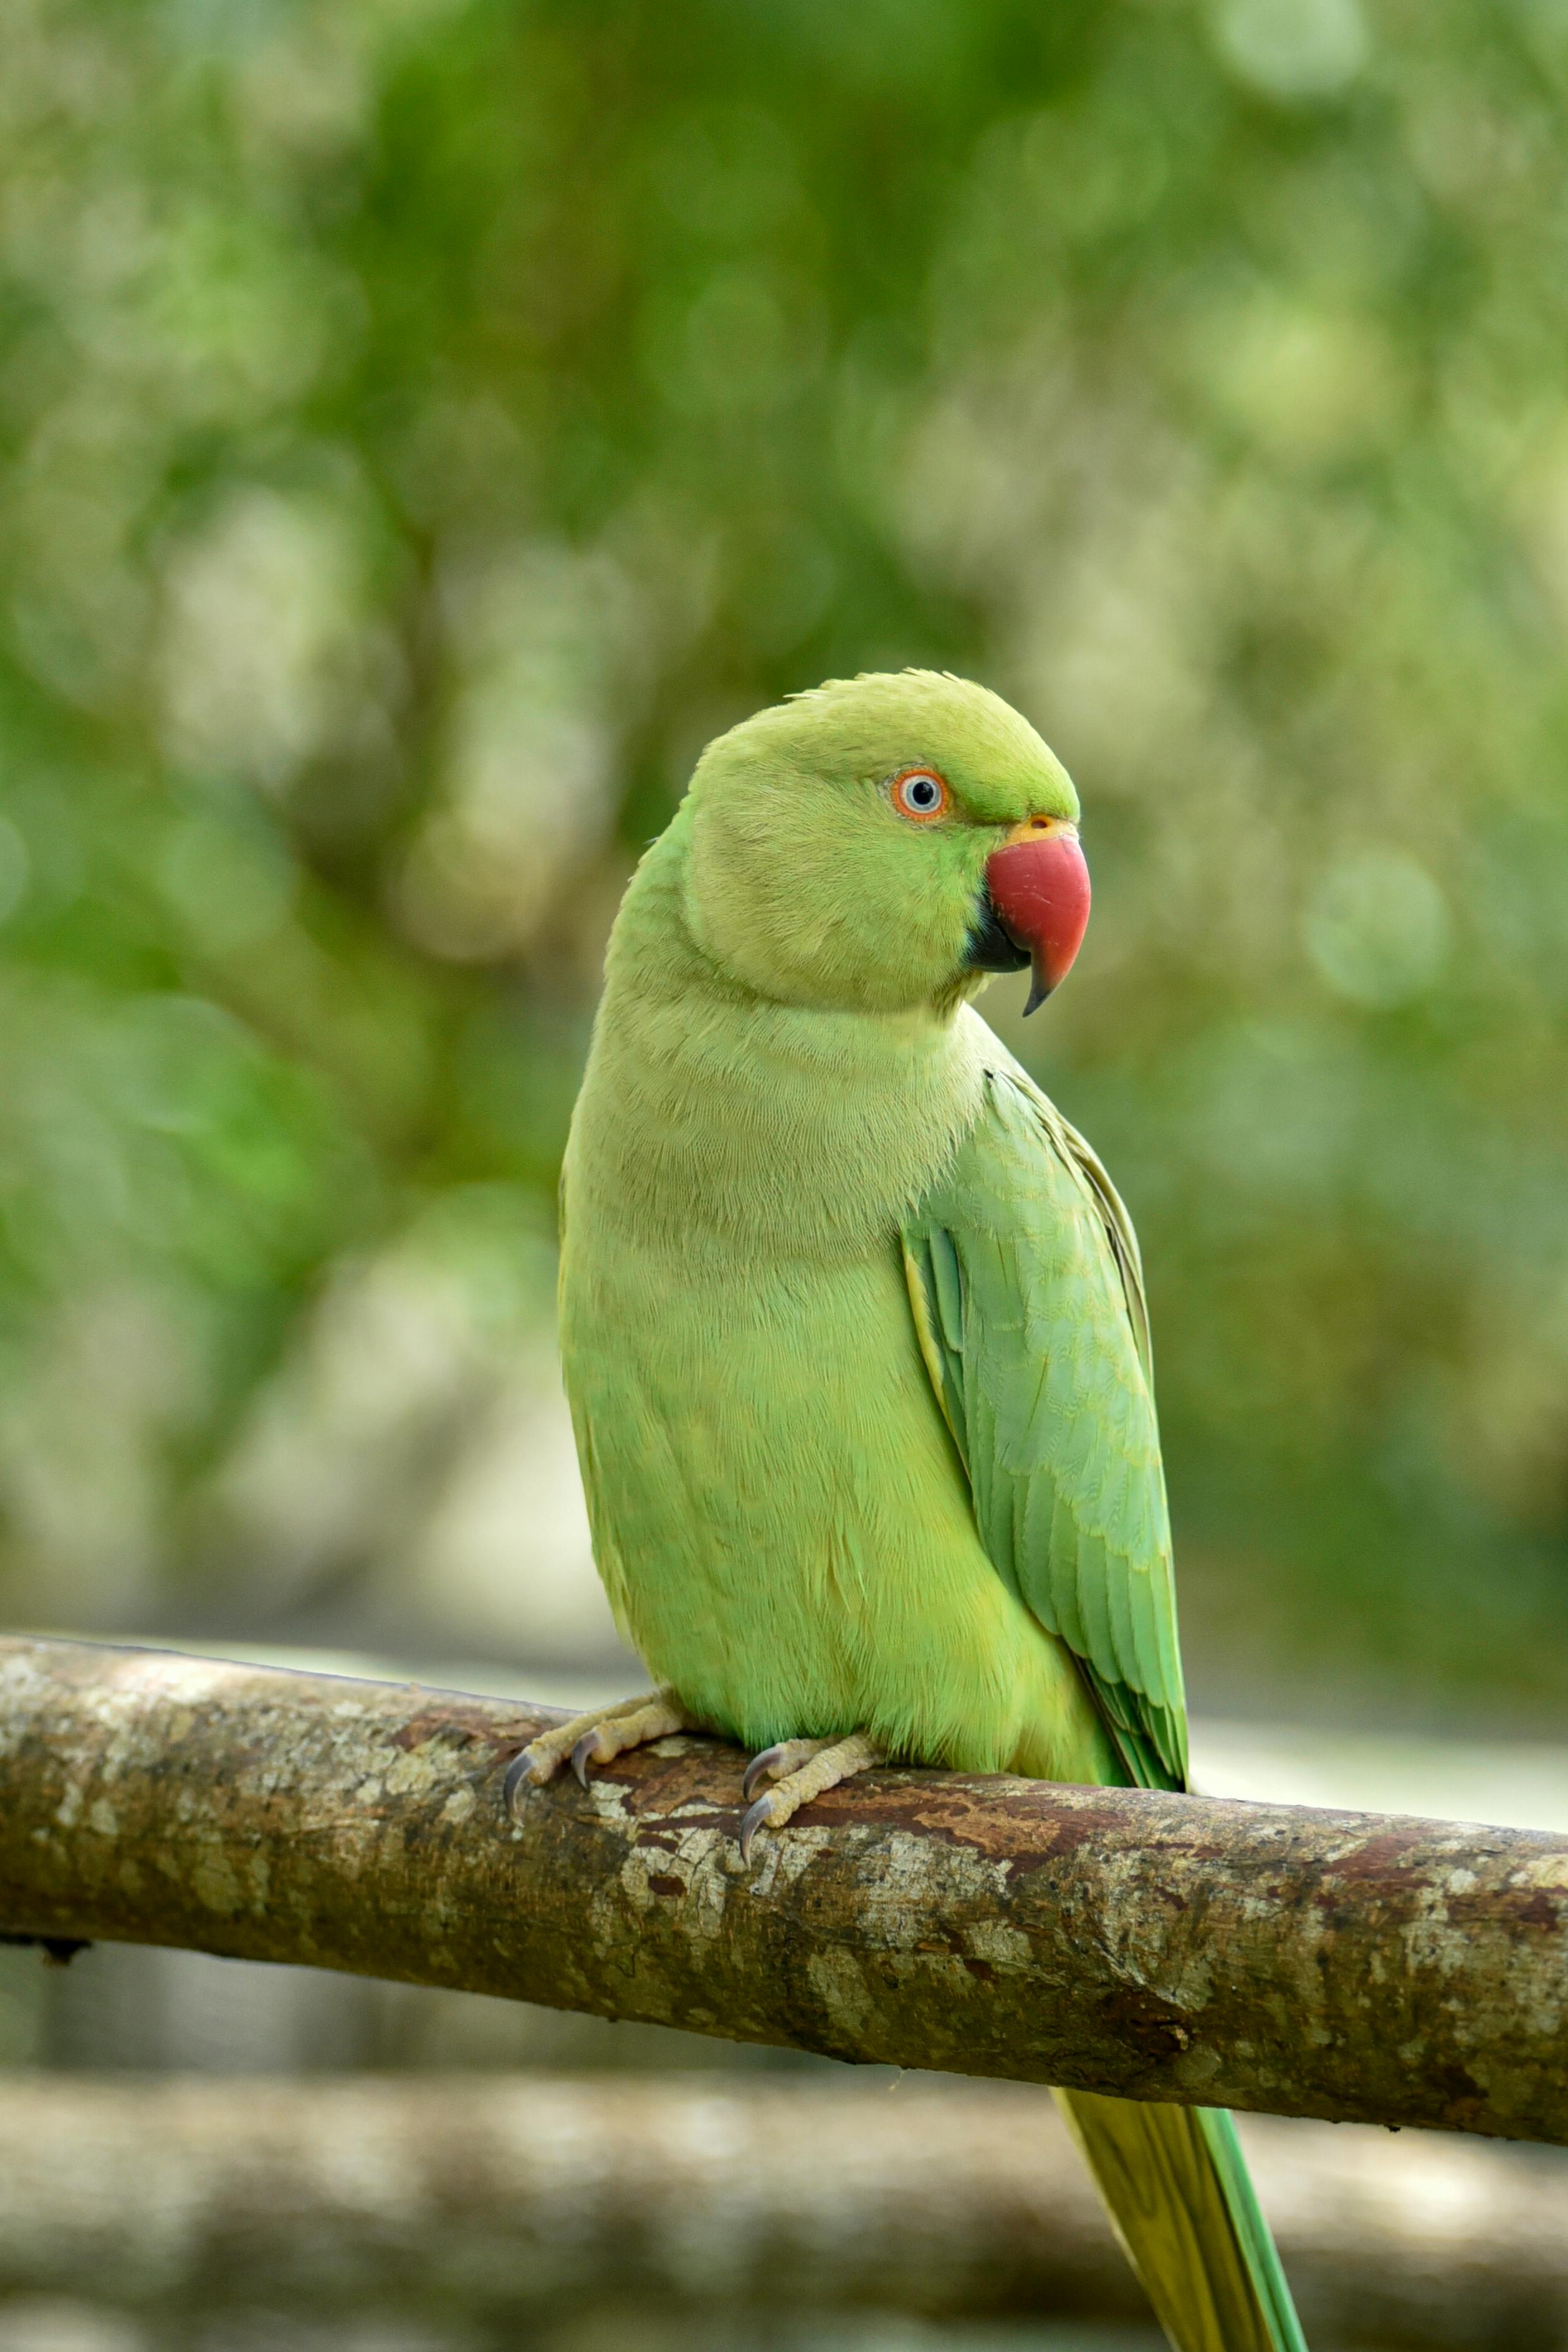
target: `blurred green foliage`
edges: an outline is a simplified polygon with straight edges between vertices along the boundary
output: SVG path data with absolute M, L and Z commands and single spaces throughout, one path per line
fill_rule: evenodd
M 1085 798 L 1098 914 L 1074 984 L 1020 1043 L 1123 1182 L 1149 1258 L 1194 1679 L 1201 1695 L 1543 1715 L 1568 1689 L 1568 7 L 1543 0 L 1483 12 L 1447 0 L 742 0 L 657 10 L 625 0 L 16 0 L 0 83 L 0 856 L 5 1038 L 0 1113 L 0 1490 L 8 1606 L 58 1622 L 147 1623 L 245 1573 L 253 1605 L 273 1558 L 219 1509 L 257 1424 L 357 1268 L 462 1259 L 461 1308 L 482 1323 L 547 1218 L 606 924 L 624 878 L 711 732 L 780 692 L 855 669 L 926 661 L 977 674 L 1021 703 L 1070 764 Z M 501 1335 L 538 1322 L 538 1283 Z

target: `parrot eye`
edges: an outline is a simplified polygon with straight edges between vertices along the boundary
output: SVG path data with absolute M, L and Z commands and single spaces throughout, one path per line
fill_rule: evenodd
M 951 804 L 951 793 L 945 781 L 934 770 L 918 767 L 902 771 L 891 780 L 889 789 L 894 806 L 905 817 L 918 823 L 931 823 L 943 816 Z

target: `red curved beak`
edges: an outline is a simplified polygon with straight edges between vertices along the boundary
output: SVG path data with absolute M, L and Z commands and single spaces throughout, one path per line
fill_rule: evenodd
M 1000 923 L 1017 946 L 1030 953 L 1034 981 L 1024 1013 L 1030 1013 L 1063 981 L 1076 958 L 1087 929 L 1091 898 L 1089 874 L 1075 828 L 1065 824 L 1048 831 L 1032 832 L 1000 847 L 987 861 L 984 878 Z

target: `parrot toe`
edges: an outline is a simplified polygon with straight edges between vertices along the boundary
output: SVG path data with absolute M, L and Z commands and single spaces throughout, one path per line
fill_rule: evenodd
M 859 1733 L 839 1740 L 800 1740 L 781 1742 L 754 1758 L 742 1784 L 745 1795 L 763 1773 L 774 1778 L 775 1785 L 752 1803 L 742 1822 L 739 1843 L 742 1864 L 749 1863 L 755 1836 L 763 1827 L 783 1828 L 801 1806 L 847 1779 L 887 1760 L 885 1751 L 865 1735 Z
M 835 1744 L 831 1738 L 797 1738 L 780 1741 L 752 1756 L 742 1779 L 742 1797 L 752 1800 L 759 1780 L 780 1780 L 794 1772 L 817 1754 Z
M 509 1819 L 520 1825 L 521 1797 L 526 1790 L 548 1783 L 569 1759 L 578 1780 L 587 1788 L 589 1764 L 606 1764 L 623 1752 L 674 1733 L 702 1728 L 689 1718 L 668 1685 L 656 1691 L 582 1714 L 538 1737 L 511 1761 L 503 1786 L 503 1800 Z

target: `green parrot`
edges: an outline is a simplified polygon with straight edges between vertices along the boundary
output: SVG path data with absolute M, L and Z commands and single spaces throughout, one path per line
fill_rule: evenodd
M 992 972 L 1034 967 L 1029 1009 L 1065 976 L 1089 908 L 1073 783 L 1031 725 L 989 690 L 921 670 L 832 682 L 752 717 L 707 747 L 681 808 L 639 865 L 613 930 L 603 1000 L 563 1171 L 562 1351 L 599 1569 L 617 1621 L 660 1687 L 543 1735 L 513 1767 L 512 1794 L 680 1729 L 710 1730 L 752 1748 L 742 1853 L 827 1787 L 887 1759 L 1063 1781 L 1182 1789 L 1187 1774 L 1185 1711 L 1141 1262 L 1129 1218 L 1097 1159 L 972 1007 Z M 1305 2352 L 1292 2304 L 1227 2113 L 1058 2093 L 1163 2326 L 1180 2352 Z

